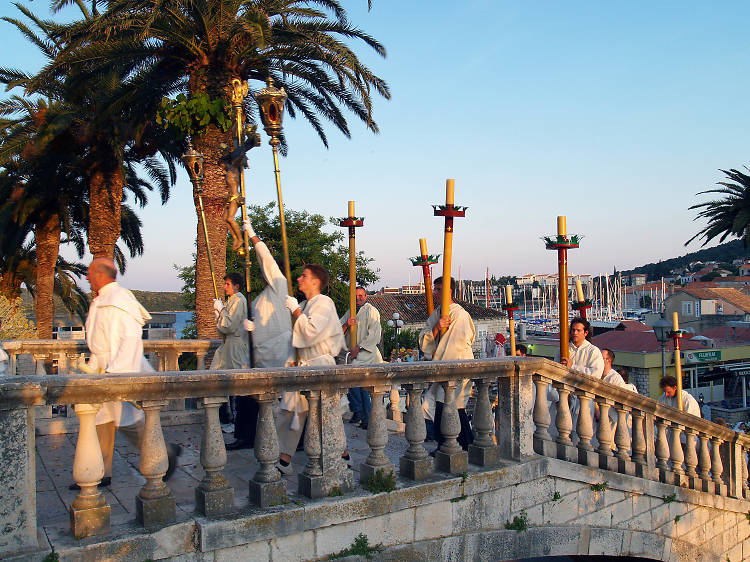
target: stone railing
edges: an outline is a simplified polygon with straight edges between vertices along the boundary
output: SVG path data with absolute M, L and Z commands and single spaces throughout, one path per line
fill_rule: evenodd
M 167 453 L 159 414 L 171 400 L 195 398 L 203 409 L 200 461 L 205 473 L 195 492 L 197 514 L 216 519 L 235 512 L 234 491 L 223 474 L 228 459 L 219 422 L 218 408 L 231 395 L 250 395 L 258 401 L 260 410 L 254 452 L 259 465 L 246 492 L 251 504 L 263 509 L 283 503 L 287 485 L 274 466 L 280 454 L 272 408 L 282 391 L 302 391 L 308 399 L 309 412 L 304 441 L 306 464 L 298 475 L 298 494 L 313 499 L 350 491 L 354 487 L 353 474 L 341 457 L 346 443 L 338 396 L 349 387 L 366 387 L 373 400 L 367 435 L 369 454 L 359 468 L 361 482 L 378 472 L 397 473 L 407 481 L 423 481 L 438 471 L 448 476 L 466 473 L 470 463 L 480 469 L 493 469 L 499 462 L 522 461 L 541 455 L 690 487 L 709 493 L 747 497 L 747 466 L 744 458 L 750 442 L 745 436 L 578 373 L 544 359 L 503 358 L 476 361 L 386 364 L 366 367 L 344 366 L 218 372 L 202 371 L 137 374 L 17 376 L 0 377 L 0 423 L 4 429 L 0 470 L 0 555 L 37 546 L 35 490 L 33 407 L 49 404 L 73 404 L 80 424 L 72 475 L 82 490 L 70 507 L 71 533 L 77 538 L 110 533 L 110 508 L 97 486 L 105 472 L 93 419 L 102 402 L 121 399 L 139 403 L 146 414 L 139 468 L 146 482 L 136 496 L 136 521 L 148 530 L 171 524 L 176 520 L 175 496 L 162 478 L 167 469 Z M 383 397 L 399 384 L 408 394 L 405 435 L 408 446 L 395 467 L 384 452 L 389 438 Z M 446 439 L 432 460 L 423 446 L 426 434 L 421 395 L 433 381 L 444 387 L 446 399 L 440 428 Z M 475 381 L 474 442 L 466 452 L 457 443 L 460 424 L 453 391 L 462 379 Z M 591 402 L 597 402 L 601 420 L 609 420 L 609 410 L 614 406 L 618 422 L 613 436 L 610 423 L 598 423 L 596 449 L 592 443 L 594 429 Z M 559 397 L 552 437 L 548 394 Z M 493 419 L 489 389 L 496 382 L 499 402 Z M 571 415 L 570 395 L 577 396 L 578 416 Z
M 748 498 L 748 454 L 750 450 L 750 437 L 703 419 L 664 405 L 652 399 L 609 384 L 542 359 L 519 361 L 519 381 L 526 388 L 518 392 L 523 397 L 531 392 L 529 385 L 534 384 L 533 420 L 520 420 L 518 429 L 513 428 L 512 434 L 519 433 L 524 436 L 519 444 L 523 454 L 538 454 L 706 492 L 738 498 Z

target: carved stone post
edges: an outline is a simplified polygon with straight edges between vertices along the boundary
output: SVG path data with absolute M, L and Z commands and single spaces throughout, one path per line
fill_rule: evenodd
M 234 507 L 234 490 L 228 483 L 223 473 L 227 460 L 227 455 L 219 420 L 219 407 L 228 399 L 224 397 L 201 398 L 199 402 L 204 407 L 204 424 L 201 445 L 200 460 L 205 474 L 195 491 L 196 505 L 196 511 L 207 517 L 213 517 L 233 511 Z
M 631 436 L 628 427 L 628 419 L 629 407 L 618 402 L 615 406 L 618 416 L 618 420 L 615 435 L 615 443 L 617 447 L 617 451 L 616 455 L 618 464 L 617 471 L 623 473 L 633 475 L 635 474 L 635 464 L 631 459 L 629 452 L 631 448 Z
M 724 441 L 716 436 L 711 438 L 712 449 L 711 453 L 712 463 L 712 478 L 714 485 L 714 493 L 724 496 L 727 496 L 727 486 L 724 482 L 722 477 L 724 468 L 721 456 L 721 446 Z
M 286 495 L 286 481 L 282 479 L 275 465 L 279 458 L 280 452 L 276 427 L 273 415 L 273 405 L 276 395 L 272 393 L 252 396 L 259 403 L 259 411 L 254 451 L 260 466 L 253 478 L 249 483 L 250 502 L 263 508 L 282 503 Z
M 142 401 L 142 405 L 145 415 L 145 424 L 141 447 L 140 470 L 146 481 L 136 498 L 136 520 L 147 528 L 153 528 L 173 523 L 176 518 L 176 504 L 174 496 L 162 479 L 166 473 L 168 466 L 167 453 L 160 420 L 160 410 L 167 404 L 166 400 Z
M 428 455 L 423 445 L 426 435 L 426 428 L 422 406 L 422 392 L 429 386 L 425 383 L 403 384 L 409 395 L 409 401 L 405 432 L 405 436 L 410 445 L 405 453 L 400 459 L 400 476 L 416 480 L 423 480 L 434 472 L 434 461 Z
M 534 387 L 531 376 L 527 373 L 520 374 L 513 370 L 497 378 L 498 392 L 498 405 L 495 410 L 495 421 L 497 442 L 501 457 L 509 460 L 520 461 L 534 456 L 533 439 L 535 428 L 533 421 L 534 393 Z
M 634 409 L 632 411 L 632 459 L 635 464 L 635 474 L 640 477 L 645 478 L 650 478 L 650 469 L 647 463 L 645 454 L 646 450 L 646 442 L 644 432 L 644 415 L 642 411 Z
M 696 449 L 697 430 L 687 427 L 685 431 L 686 440 L 685 445 L 685 470 L 688 481 L 688 486 L 693 489 L 701 489 L 701 482 L 696 469 L 698 464 L 698 457 Z
M 656 422 L 657 432 L 655 450 L 657 460 L 656 465 L 659 472 L 659 480 L 669 484 L 673 483 L 673 474 L 668 464 L 670 452 L 667 436 L 667 420 L 657 417 Z
M 366 388 L 371 397 L 372 407 L 368 424 L 367 441 L 371 451 L 366 460 L 360 466 L 360 482 L 366 484 L 380 469 L 385 475 L 395 473 L 395 467 L 389 460 L 384 450 L 388 442 L 388 432 L 386 422 L 386 413 L 383 399 L 385 392 L 390 390 L 389 387 L 378 387 L 374 386 Z
M 323 484 L 323 474 L 321 462 L 321 450 L 320 403 L 320 391 L 306 391 L 302 393 L 308 400 L 308 411 L 307 424 L 304 437 L 304 448 L 308 461 L 304 469 L 298 476 L 298 490 L 300 494 L 313 499 L 324 497 Z
M 698 472 L 700 479 L 700 483 L 698 489 L 704 492 L 710 492 L 713 485 L 710 474 L 711 466 L 711 460 L 708 435 L 703 432 L 699 432 L 699 440 L 700 444 Z
M 534 374 L 533 379 L 535 386 L 535 399 L 533 413 L 533 420 L 536 427 L 534 434 L 534 449 L 537 454 L 550 457 L 556 457 L 557 451 L 557 446 L 552 440 L 548 430 L 551 420 L 547 398 L 547 388 L 551 380 L 539 374 Z
M 198 351 L 196 351 L 197 370 L 205 370 L 206 366 L 205 367 L 205 362 L 206 352 Z
M 591 402 L 594 397 L 592 393 L 577 389 L 575 393 L 579 400 L 580 405 L 577 426 L 577 432 L 579 440 L 577 445 L 578 453 L 578 463 L 586 466 L 595 467 L 599 467 L 599 456 L 593 449 L 591 442 L 593 435 L 593 421 L 591 413 Z
M 685 427 L 684 425 L 672 422 L 671 427 L 670 461 L 671 461 L 672 471 L 674 475 L 674 485 L 683 486 L 687 485 L 687 477 L 683 468 L 684 454 L 681 441 L 681 437 Z
M 76 539 L 108 533 L 110 529 L 110 507 L 106 502 L 105 498 L 97 486 L 104 475 L 104 464 L 95 425 L 95 417 L 102 404 L 77 404 L 74 409 L 79 419 L 79 432 L 73 466 L 73 479 L 81 488 L 79 493 L 70 507 L 70 516 L 71 530 Z
M 442 382 L 445 396 L 440 429 L 445 440 L 441 445 L 435 456 L 437 469 L 454 474 L 462 473 L 468 471 L 468 455 L 456 441 L 461 429 L 459 415 L 456 406 L 455 389 L 458 381 Z
M 491 436 L 494 430 L 494 426 L 489 395 L 489 387 L 493 381 L 492 377 L 487 379 L 478 379 L 474 381 L 478 390 L 478 394 L 473 419 L 476 436 L 474 442 L 468 448 L 469 463 L 485 467 L 492 467 L 497 465 L 499 461 L 499 451 Z
M 598 426 L 597 439 L 599 443 L 597 450 L 599 454 L 599 467 L 603 469 L 615 471 L 617 468 L 617 460 L 613 455 L 613 439 L 612 430 L 609 417 L 609 410 L 614 404 L 614 400 L 601 396 L 597 396 L 596 401 L 599 407 L 600 418 Z
M 578 458 L 577 448 L 573 445 L 573 442 L 570 436 L 573 429 L 570 407 L 569 397 L 574 388 L 562 382 L 552 382 L 553 385 L 557 391 L 559 396 L 556 418 L 556 426 L 558 433 L 557 440 L 557 458 L 573 462 L 577 462 Z
M 748 449 L 742 446 L 741 451 L 742 455 L 741 459 L 742 471 L 742 497 L 746 499 L 750 496 L 750 488 L 748 485 L 748 479 L 749 475 L 748 466 L 748 460 L 747 456 L 748 452 Z
M 394 385 L 390 387 L 389 402 L 387 413 L 387 418 L 399 423 L 403 423 L 403 416 L 400 407 L 400 397 L 398 385 Z

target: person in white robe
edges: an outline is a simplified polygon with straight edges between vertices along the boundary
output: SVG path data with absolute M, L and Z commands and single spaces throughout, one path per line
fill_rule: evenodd
M 329 275 L 325 268 L 317 264 L 306 264 L 297 280 L 299 290 L 305 295 L 306 299 L 300 303 L 292 296 L 286 296 L 286 306 L 293 316 L 292 344 L 299 357 L 298 364 L 304 366 L 335 366 L 335 357 L 346 344 L 333 299 L 321 293 L 328 287 Z M 343 443 L 342 458 L 348 461 L 350 457 L 345 445 L 346 439 L 341 416 L 333 416 L 337 421 L 337 426 L 333 428 L 335 439 Z M 321 397 L 321 408 L 334 408 L 332 397 Z M 335 396 L 335 407 L 340 409 L 340 396 Z
M 88 363 L 80 363 L 78 368 L 87 373 L 117 373 L 150 372 L 155 371 L 144 357 L 142 340 L 143 326 L 151 317 L 130 291 L 120 286 L 116 281 L 116 269 L 113 261 L 105 258 L 95 258 L 88 268 L 87 278 L 96 296 L 91 304 L 86 322 L 86 339 L 91 355 Z M 99 486 L 106 486 L 111 483 L 113 454 L 116 428 L 135 446 L 140 449 L 145 417 L 142 411 L 129 402 L 105 402 L 95 417 L 95 421 L 104 462 L 105 474 Z M 167 444 L 169 466 L 164 478 L 168 479 L 174 471 L 181 447 L 174 444 Z M 78 489 L 77 484 L 73 484 L 70 489 Z
M 613 363 L 615 358 L 615 354 L 611 349 L 603 348 L 601 352 L 604 362 L 604 373 L 603 381 L 633 392 L 638 392 L 634 385 L 629 385 L 617 371 L 613 367 Z M 611 424 L 613 435 L 616 430 L 618 419 L 618 415 L 617 411 L 614 407 L 610 407 L 609 412 L 609 417 Z M 627 417 L 628 427 L 632 427 L 632 423 L 630 413 Z M 596 419 L 599 420 L 598 406 L 597 405 Z
M 245 320 L 243 324 L 246 330 L 253 332 L 253 343 L 255 367 L 287 367 L 294 363 L 294 350 L 292 346 L 292 328 L 291 317 L 285 305 L 288 292 L 287 280 L 266 245 L 256 234 L 249 219 L 242 225 L 253 245 L 265 287 L 251 303 L 253 320 Z M 306 398 L 300 392 L 284 392 L 281 397 L 280 410 L 276 418 L 276 425 L 280 448 L 280 461 L 277 466 L 283 474 L 291 471 L 289 465 L 301 436 L 307 415 L 308 405 Z
M 455 282 L 452 277 L 450 281 L 451 299 L 448 317 L 441 317 L 441 306 L 436 306 L 419 335 L 419 345 L 427 360 L 440 361 L 468 359 L 474 359 L 472 346 L 476 337 L 475 325 L 467 311 L 452 300 L 452 294 L 455 289 Z M 458 383 L 455 390 L 455 401 L 461 423 L 461 430 L 457 440 L 465 451 L 473 441 L 473 436 L 465 408 L 465 402 L 470 392 L 471 382 L 468 378 Z M 438 449 L 444 440 L 440 427 L 445 394 L 441 384 L 433 383 L 427 391 L 434 394 L 436 404 L 434 426 Z M 434 300 L 441 303 L 443 279 L 439 277 L 434 280 Z M 441 336 L 441 329 L 447 329 Z
M 658 400 L 658 402 L 674 408 L 678 408 L 677 387 L 677 381 L 675 377 L 671 376 L 666 376 L 660 380 L 660 388 L 664 391 Z M 699 404 L 691 394 L 684 390 L 682 391 L 683 405 L 683 411 L 701 418 L 701 412 Z
M 376 308 L 367 302 L 367 293 L 363 287 L 357 287 L 355 292 L 357 309 L 355 318 L 351 318 L 349 309 L 340 319 L 345 338 L 351 364 L 355 365 L 372 364 L 378 364 L 384 362 L 378 346 L 381 339 L 381 331 L 380 314 Z M 350 423 L 361 421 L 360 427 L 367 430 L 371 406 L 371 399 L 367 391 L 362 388 L 351 388 L 347 395 L 350 407 L 353 413 Z M 352 346 L 350 338 L 350 327 L 356 324 L 357 334 L 357 345 Z

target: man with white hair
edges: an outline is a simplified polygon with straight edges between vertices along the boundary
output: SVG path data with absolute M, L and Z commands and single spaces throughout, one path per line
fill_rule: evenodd
M 88 268 L 87 277 L 95 297 L 91 304 L 86 322 L 86 339 L 91 355 L 88 364 L 80 364 L 81 370 L 90 373 L 134 373 L 155 371 L 144 357 L 142 339 L 143 325 L 152 318 L 130 291 L 116 283 L 116 269 L 113 260 L 105 258 L 95 258 Z M 140 450 L 145 418 L 143 412 L 128 402 L 106 402 L 98 412 L 95 419 L 104 464 L 105 474 L 98 487 L 107 486 L 111 483 L 113 454 L 116 428 L 135 446 Z M 176 458 L 181 454 L 181 446 L 167 443 L 169 466 L 163 478 L 168 480 L 176 468 Z M 79 489 L 78 484 L 72 484 L 69 489 Z

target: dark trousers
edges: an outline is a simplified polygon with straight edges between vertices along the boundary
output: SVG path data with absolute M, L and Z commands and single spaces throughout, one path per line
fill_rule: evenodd
M 257 402 L 249 396 L 237 396 L 235 399 L 235 428 L 234 435 L 235 439 L 249 442 L 251 446 L 254 446 L 259 408 Z
M 350 410 L 353 412 L 359 412 L 361 417 L 364 422 L 368 422 L 371 410 L 371 399 L 369 393 L 362 388 L 351 388 L 346 395 L 349 401 Z
M 461 428 L 457 440 L 463 450 L 468 450 L 468 445 L 472 443 L 474 439 L 469 420 L 464 408 L 459 408 L 458 411 Z M 434 425 L 435 436 L 439 448 L 445 440 L 440 428 L 444 404 L 441 402 L 436 402 Z

